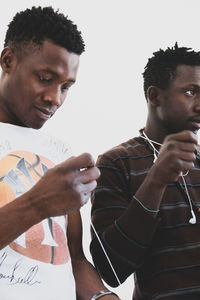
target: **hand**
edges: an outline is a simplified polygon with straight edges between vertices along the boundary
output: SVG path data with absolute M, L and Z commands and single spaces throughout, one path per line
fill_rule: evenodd
M 53 168 L 47 171 L 37 184 L 29 191 L 29 198 L 32 202 L 33 205 L 38 211 L 41 215 L 42 219 L 47 217 L 54 216 L 65 215 L 71 211 L 79 209 L 83 205 L 87 202 L 90 196 L 92 190 L 94 190 L 96 186 L 96 180 L 100 175 L 100 171 L 95 165 L 94 161 L 91 155 L 87 153 L 85 153 L 77 157 L 73 157 L 60 164 Z
M 196 158 L 194 151 L 197 149 L 197 136 L 193 132 L 189 131 L 182 131 L 182 132 L 175 134 L 168 135 L 165 139 L 158 154 L 158 158 L 155 163 L 151 169 L 151 176 L 155 176 L 154 178 L 160 183 L 165 185 L 170 183 L 174 181 L 177 181 L 182 172 L 184 173 L 189 170 L 191 170 L 194 166 L 194 162 Z

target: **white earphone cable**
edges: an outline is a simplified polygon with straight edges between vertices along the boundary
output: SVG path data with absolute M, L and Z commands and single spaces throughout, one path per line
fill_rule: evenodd
M 194 224 L 196 223 L 196 217 L 194 213 L 193 206 L 192 208 L 192 203 L 187 187 L 186 182 L 184 178 L 184 176 L 185 176 L 190 172 L 188 171 L 187 170 L 185 174 L 181 173 L 181 175 L 180 175 L 183 181 L 184 186 L 188 200 L 189 203 L 192 216 L 192 217 L 189 221 L 189 223 Z M 156 147 L 152 144 L 156 144 L 161 146 L 163 145 L 148 138 L 148 137 L 143 130 L 143 134 L 144 136 L 141 135 L 141 137 L 147 141 L 151 146 L 153 150 L 154 154 L 154 161 L 153 161 L 154 163 L 157 158 L 157 154 L 160 152 L 155 148 Z
M 109 264 L 114 275 L 119 285 L 121 285 L 121 283 L 113 266 L 104 247 L 98 234 L 92 222 L 91 221 L 91 226 L 96 236 L 103 251 Z

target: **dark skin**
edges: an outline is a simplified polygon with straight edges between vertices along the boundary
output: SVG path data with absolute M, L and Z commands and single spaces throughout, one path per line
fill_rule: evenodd
M 100 173 L 93 159 L 90 154 L 84 153 L 77 157 L 72 157 L 64 162 L 49 170 L 45 174 L 37 184 L 27 192 L 8 204 L 0 208 L 0 250 L 7 245 L 32 226 L 46 218 L 68 214 L 68 225 L 67 234 L 74 275 L 76 282 L 77 294 L 78 300 L 90 300 L 92 296 L 105 288 L 93 266 L 86 260 L 82 248 L 82 229 L 79 208 L 87 202 L 90 197 L 91 192 L 96 186 L 96 179 L 99 177 Z M 2 52 L 1 59 L 1 65 L 2 71 L 0 83 L 0 122 L 38 129 L 49 119 L 64 102 L 66 98 L 68 89 L 75 83 L 79 62 L 79 55 L 69 52 L 65 49 L 52 43 L 51 41 L 45 40 L 41 47 L 30 50 L 21 57 L 17 55 L 7 46 Z M 102 299 L 109 300 L 119 299 L 115 295 L 101 297 Z
M 163 194 L 168 184 L 179 179 L 180 175 L 193 168 L 196 158 L 194 152 L 198 148 L 196 135 L 200 127 L 200 66 L 193 66 L 179 65 L 176 70 L 176 75 L 165 90 L 160 89 L 154 86 L 150 86 L 148 90 L 148 117 L 145 129 L 145 132 L 149 138 L 162 144 L 156 161 L 150 170 L 143 183 L 138 190 L 136 196 L 138 199 L 142 199 L 143 204 L 153 210 L 158 210 L 161 202 Z M 149 195 L 153 195 L 152 199 L 149 199 Z M 155 212 L 154 217 L 157 217 Z
M 34 49 L 31 53 L 31 55 L 26 55 L 22 58 L 18 58 L 8 46 L 3 50 L 1 58 L 1 64 L 3 71 L 0 83 L 0 121 L 21 126 L 29 127 L 39 129 L 50 118 L 63 103 L 67 95 L 67 92 L 71 86 L 75 83 L 79 62 L 79 55 L 72 53 L 70 53 L 63 48 L 53 44 L 49 41 L 45 41 L 41 50 Z M 20 93 L 16 92 L 20 89 Z

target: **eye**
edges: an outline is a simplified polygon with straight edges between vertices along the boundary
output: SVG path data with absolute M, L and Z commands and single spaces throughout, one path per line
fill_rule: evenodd
M 45 83 L 50 83 L 52 79 L 53 78 L 47 77 L 43 77 L 45 76 L 38 75 L 38 79 L 39 77 L 40 82 Z
M 185 91 L 186 95 L 190 96 L 190 97 L 194 96 L 196 92 L 195 91 L 194 89 L 189 89 Z
M 67 85 L 63 85 L 61 88 L 62 93 L 66 92 L 69 88 Z

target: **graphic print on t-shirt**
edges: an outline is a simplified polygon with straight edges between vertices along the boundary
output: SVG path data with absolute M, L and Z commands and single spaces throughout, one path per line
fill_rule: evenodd
M 66 237 L 66 233 L 59 221 L 60 218 L 51 218 L 43 220 L 41 223 L 36 224 L 9 245 L 13 250 L 29 258 L 46 263 L 50 263 L 54 265 L 65 264 L 69 259 L 69 252 Z M 20 151 L 16 151 L 11 153 L 10 153 L 0 160 L 0 207 L 5 205 L 29 190 L 44 174 L 48 169 L 53 167 L 54 165 L 50 160 L 42 156 L 37 155 L 30 152 Z

